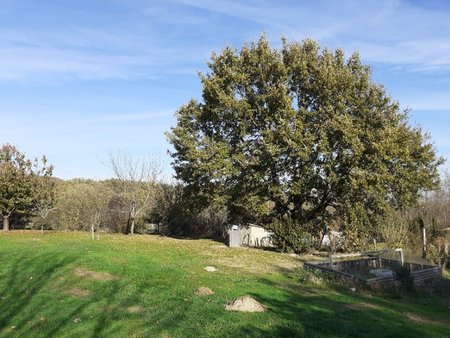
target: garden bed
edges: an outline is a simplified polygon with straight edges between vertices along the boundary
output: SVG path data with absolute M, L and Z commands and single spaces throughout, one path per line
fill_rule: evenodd
M 441 278 L 442 274 L 441 268 L 425 261 L 415 260 L 415 262 L 409 261 L 402 261 L 398 259 L 392 259 L 392 255 L 387 255 L 384 250 L 383 252 L 362 253 L 351 259 L 328 262 L 307 262 L 304 264 L 305 268 L 314 269 L 334 274 L 345 281 L 355 284 L 365 285 L 371 287 L 388 287 L 399 283 L 400 279 L 404 278 L 405 273 L 415 286 L 420 286 Z

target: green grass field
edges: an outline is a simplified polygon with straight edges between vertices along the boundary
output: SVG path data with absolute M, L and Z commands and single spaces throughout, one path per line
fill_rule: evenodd
M 252 249 L 231 249 L 218 242 L 207 240 L 180 240 L 155 236 L 106 235 L 93 241 L 88 233 L 50 233 L 13 232 L 0 235 L 0 337 L 204 337 L 279 336 L 332 337 L 342 336 L 405 337 L 450 337 L 450 280 L 448 274 L 434 293 L 420 291 L 412 294 L 388 293 L 351 292 L 348 287 L 336 285 L 301 269 L 302 260 L 309 258 Z M 241 313 L 224 311 L 224 304 L 233 299 L 248 294 L 269 307 L 265 313 Z M 216 294 L 208 296 L 195 296 L 195 290 L 202 286 L 211 288 Z M 209 273 L 203 269 L 208 265 L 215 266 L 219 271 Z

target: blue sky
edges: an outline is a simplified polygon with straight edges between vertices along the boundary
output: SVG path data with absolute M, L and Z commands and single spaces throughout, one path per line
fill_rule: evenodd
M 101 162 L 107 162 L 109 152 L 120 150 L 136 156 L 159 156 L 165 163 L 167 177 L 171 174 L 168 146 L 164 134 L 175 122 L 173 112 L 192 97 L 199 98 L 201 91 L 197 71 L 206 71 L 206 63 L 213 51 L 219 51 L 228 44 L 239 47 L 244 43 L 256 39 L 264 31 L 274 46 L 279 46 L 281 34 L 292 40 L 301 40 L 308 37 L 318 40 L 322 46 L 343 48 L 347 53 L 358 50 L 364 63 L 372 65 L 374 80 L 385 85 L 387 92 L 403 106 L 411 109 L 411 125 L 419 124 L 430 134 L 440 155 L 450 159 L 450 1 L 398 1 L 388 0 L 366 1 L 287 1 L 163 0 L 159 1 L 129 0 L 84 0 L 70 1 L 2 0 L 0 9 L 0 144 L 8 142 L 15 144 L 30 157 L 46 154 L 55 167 L 55 176 L 66 178 L 81 177 L 108 178 L 113 173 Z

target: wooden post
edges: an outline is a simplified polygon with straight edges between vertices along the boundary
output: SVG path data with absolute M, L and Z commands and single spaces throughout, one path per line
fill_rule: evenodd
M 399 251 L 400 255 L 401 266 L 403 267 L 404 263 L 404 260 L 403 251 L 400 247 Z
M 425 227 L 421 227 L 421 231 L 422 245 L 423 258 L 426 259 L 427 255 L 426 244 L 426 232 Z

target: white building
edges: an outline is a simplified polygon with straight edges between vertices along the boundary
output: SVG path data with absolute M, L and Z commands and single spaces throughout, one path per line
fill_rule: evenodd
M 240 246 L 263 247 L 268 247 L 272 246 L 272 240 L 273 232 L 269 231 L 262 227 L 254 224 L 248 224 L 246 225 L 233 225 L 229 227 L 228 233 L 230 237 L 230 246 Z M 239 245 L 237 242 L 237 238 L 239 238 Z

